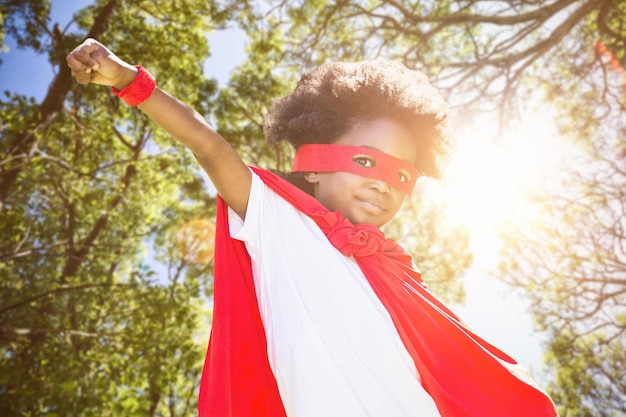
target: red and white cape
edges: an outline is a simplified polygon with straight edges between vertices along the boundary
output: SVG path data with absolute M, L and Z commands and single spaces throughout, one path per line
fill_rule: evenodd
M 266 184 L 282 198 L 314 220 L 333 245 L 346 256 L 353 256 L 376 294 L 389 313 L 400 337 L 415 364 L 425 389 L 434 400 L 442 417 L 474 417 L 497 416 L 522 417 L 554 417 L 558 414 L 550 398 L 515 361 L 479 337 L 424 287 L 419 272 L 413 268 L 411 258 L 392 239 L 386 239 L 379 229 L 371 225 L 353 225 L 338 213 L 328 211 L 317 200 L 270 172 L 253 168 Z M 219 199 L 215 250 L 213 326 L 200 387 L 199 415 L 215 417 L 278 417 L 286 415 L 268 359 L 265 333 L 259 312 L 249 256 L 243 242 L 231 238 L 229 232 L 227 206 Z

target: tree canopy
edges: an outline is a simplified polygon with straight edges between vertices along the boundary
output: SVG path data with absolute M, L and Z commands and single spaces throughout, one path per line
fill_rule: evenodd
M 9 35 L 21 46 L 45 54 L 56 73 L 42 101 L 7 90 L 0 102 L 0 313 L 0 412 L 4 415 L 194 415 L 199 376 L 210 323 L 211 263 L 192 263 L 195 258 L 180 253 L 181 239 L 195 239 L 196 233 L 179 232 L 185 224 L 206 224 L 214 215 L 214 199 L 193 157 L 143 116 L 96 86 L 82 87 L 73 84 L 63 56 L 87 36 L 100 39 L 129 62 L 140 62 L 154 73 L 159 84 L 210 118 L 249 164 L 288 170 L 292 150 L 265 143 L 261 123 L 273 100 L 290 90 L 302 72 L 326 61 L 389 57 L 426 72 L 451 102 L 456 118 L 469 118 L 477 112 L 497 113 L 502 127 L 522 109 L 542 100 L 557 111 L 560 133 L 579 145 L 583 153 L 533 198 L 541 214 L 531 228 L 512 229 L 505 237 L 499 277 L 529 297 L 539 326 L 550 335 L 545 356 L 551 368 L 550 390 L 563 416 L 626 416 L 626 389 L 624 382 L 626 263 L 625 244 L 626 106 L 626 3 L 620 0 L 454 1 L 365 1 L 291 0 L 252 2 L 181 0 L 98 0 L 75 14 L 72 25 L 50 21 L 50 0 L 0 0 L 0 47 Z M 404 215 L 387 230 L 409 248 L 432 290 L 449 301 L 463 300 L 461 277 L 471 261 L 465 232 L 444 227 L 441 208 L 419 197 L 406 207 Z M 221 89 L 203 74 L 203 64 L 210 53 L 207 32 L 228 25 L 236 25 L 247 34 L 247 57 Z
M 597 130 L 586 152 L 571 160 L 563 169 L 561 177 L 552 181 L 552 185 L 534 197 L 542 212 L 535 218 L 532 229 L 510 231 L 505 237 L 507 244 L 501 260 L 500 273 L 504 281 L 524 290 L 530 299 L 539 325 L 551 335 L 546 357 L 554 375 L 549 389 L 566 415 L 595 416 L 624 415 L 626 388 L 622 370 L 626 355 L 626 189 L 626 160 L 623 153 L 623 139 L 624 123 L 606 116 L 602 124 L 591 121 Z
M 63 57 L 86 36 L 98 37 L 130 57 L 142 55 L 148 44 L 160 45 L 142 59 L 169 90 L 184 97 L 202 111 L 216 87 L 202 76 L 201 58 L 209 55 L 205 32 L 222 20 L 218 11 L 201 2 L 98 2 L 76 13 L 74 31 L 63 31 L 49 20 L 49 2 L 2 2 L 7 34 L 17 37 L 19 45 L 47 52 L 56 74 L 42 102 L 7 91 L 1 104 L 1 165 L 0 324 L 0 414 L 5 415 L 188 415 L 195 412 L 199 379 L 209 326 L 206 298 L 211 295 L 210 264 L 191 264 L 177 255 L 174 235 L 185 222 L 200 217 L 211 218 L 215 199 L 204 190 L 192 156 L 184 152 L 135 109 L 128 108 L 98 88 L 81 88 L 73 83 Z M 193 55 L 180 55 L 184 49 L 196 51 Z M 176 72 L 176 79 L 164 76 Z
M 455 106 L 462 106 L 464 112 L 474 109 L 485 111 L 503 111 L 503 117 L 518 107 L 533 93 L 549 84 L 553 88 L 568 88 L 597 68 L 599 58 L 593 47 L 598 39 L 622 63 L 624 47 L 623 23 L 624 3 L 617 0 L 495 1 L 330 1 L 324 0 L 308 1 L 289 0 L 285 1 L 269 1 L 261 12 L 264 19 L 248 20 L 243 22 L 268 36 L 281 37 L 281 46 L 277 51 L 283 68 L 291 65 L 301 68 L 310 68 L 330 59 L 341 60 L 369 59 L 382 55 L 400 60 L 410 67 L 424 70 Z

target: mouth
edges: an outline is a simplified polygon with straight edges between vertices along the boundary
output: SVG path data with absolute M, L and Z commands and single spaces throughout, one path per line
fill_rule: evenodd
M 362 207 L 368 212 L 372 214 L 379 214 L 384 212 L 388 210 L 387 209 L 379 204 L 371 200 L 365 200 L 361 199 L 359 201 Z

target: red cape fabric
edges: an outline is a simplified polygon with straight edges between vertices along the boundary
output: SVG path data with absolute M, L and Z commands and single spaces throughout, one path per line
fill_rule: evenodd
M 353 225 L 339 213 L 329 211 L 313 198 L 270 172 L 253 168 L 263 181 L 281 197 L 313 219 L 337 249 L 347 256 L 353 256 L 374 290 L 390 314 L 401 338 L 417 367 L 424 387 L 434 400 L 442 417 L 486 417 L 496 416 L 519 417 L 554 417 L 558 414 L 552 401 L 514 360 L 475 334 L 425 288 L 420 275 L 411 265 L 411 259 L 392 239 L 386 239 L 379 229 L 371 225 Z M 219 198 L 215 253 L 213 326 L 200 387 L 199 416 L 224 417 L 281 417 L 285 413 L 274 377 L 268 363 L 265 335 L 257 304 L 249 256 L 243 243 L 230 238 L 226 204 Z

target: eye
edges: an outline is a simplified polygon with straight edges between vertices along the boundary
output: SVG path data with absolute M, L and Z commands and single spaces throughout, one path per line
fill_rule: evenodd
M 400 170 L 398 173 L 400 180 L 400 182 L 405 183 L 409 183 L 411 180 L 411 176 L 409 172 L 404 170 Z
M 356 155 L 352 157 L 353 162 L 357 164 L 366 168 L 372 168 L 376 166 L 376 160 L 369 156 L 365 155 Z

